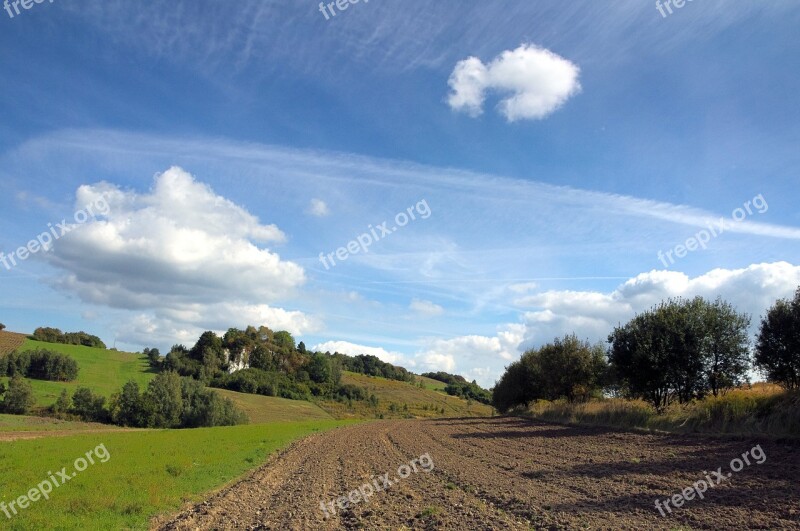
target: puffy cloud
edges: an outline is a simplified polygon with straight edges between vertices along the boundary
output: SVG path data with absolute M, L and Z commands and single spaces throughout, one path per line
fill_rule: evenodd
M 542 119 L 559 109 L 567 100 L 582 89 L 578 80 L 580 71 L 578 66 L 548 50 L 528 44 L 513 50 L 505 51 L 487 65 L 475 57 L 470 57 L 457 63 L 448 82 L 452 90 L 448 98 L 448 103 L 453 110 L 465 112 L 474 117 L 482 113 L 487 91 L 494 90 L 504 93 L 512 93 L 500 101 L 498 108 L 509 122 L 525 119 Z
M 430 317 L 442 315 L 444 311 L 443 307 L 430 301 L 417 299 L 413 299 L 409 307 L 412 311 L 421 316 L 426 317 Z
M 532 309 L 523 313 L 522 322 L 503 326 L 494 337 L 470 335 L 432 341 L 417 357 L 421 365 L 431 370 L 443 370 L 465 374 L 475 378 L 484 386 L 490 387 L 502 374 L 504 366 L 516 359 L 526 349 L 540 346 L 564 334 L 575 333 L 579 338 L 603 342 L 616 325 L 625 323 L 636 314 L 646 310 L 668 298 L 701 296 L 711 300 L 720 297 L 730 302 L 740 311 L 753 316 L 751 332 L 755 332 L 760 318 L 777 299 L 791 297 L 800 284 L 800 267 L 784 262 L 753 264 L 743 269 L 716 269 L 694 278 L 680 272 L 654 271 L 640 274 L 607 293 L 592 291 L 551 291 L 520 297 L 513 302 L 519 307 Z
M 800 267 L 784 262 L 753 264 L 743 269 L 716 269 L 694 278 L 680 272 L 656 271 L 641 274 L 627 281 L 610 293 L 565 291 L 551 291 L 520 298 L 513 302 L 518 306 L 536 308 L 523 316 L 526 329 L 524 347 L 542 344 L 566 333 L 575 332 L 579 337 L 603 341 L 616 325 L 625 323 L 636 314 L 646 310 L 666 299 L 676 297 L 692 298 L 698 295 L 712 300 L 719 296 L 733 304 L 741 312 L 745 312 L 753 316 L 752 330 L 758 325 L 759 318 L 776 299 L 790 297 L 800 283 Z
M 262 244 L 283 242 L 286 236 L 274 225 L 265 225 L 246 210 L 221 196 L 180 168 L 174 167 L 156 176 L 152 190 L 141 194 L 105 183 L 81 186 L 77 192 L 77 208 L 104 200 L 108 207 L 99 218 L 93 219 L 61 238 L 46 257 L 50 263 L 66 272 L 53 282 L 59 288 L 78 295 L 84 301 L 116 308 L 147 311 L 148 315 L 140 316 L 136 326 L 123 327 L 123 332 L 132 338 L 155 325 L 148 324 L 155 316 L 164 320 L 154 332 L 170 341 L 193 335 L 199 328 L 223 330 L 232 325 L 262 324 L 296 333 L 316 329 L 319 325 L 312 317 L 266 305 L 289 295 L 306 281 L 304 270 L 297 264 L 283 260 Z
M 364 354 L 365 355 L 373 355 L 385 362 L 409 368 L 415 365 L 414 361 L 406 358 L 402 353 L 389 351 L 379 347 L 373 347 L 342 341 L 329 341 L 312 346 L 310 350 L 324 352 L 337 352 L 353 356 Z
M 307 212 L 311 215 L 317 217 L 324 217 L 329 215 L 330 211 L 327 204 L 322 200 L 314 198 L 315 199 L 311 199 Z

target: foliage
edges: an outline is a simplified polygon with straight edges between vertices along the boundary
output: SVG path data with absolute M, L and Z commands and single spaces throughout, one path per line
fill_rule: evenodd
M 211 386 L 239 392 L 256 394 L 300 400 L 306 400 L 310 398 L 311 392 L 309 385 L 297 382 L 288 376 L 279 372 L 251 368 L 238 371 L 232 374 L 225 374 L 213 380 Z
M 769 310 L 766 316 L 762 319 L 756 345 L 755 360 L 755 366 L 765 374 L 770 382 L 774 382 L 788 389 L 800 389 L 800 288 L 797 289 L 793 300 L 779 300 Z
M 156 348 L 145 348 L 143 351 L 143 356 L 147 357 L 150 367 L 157 371 L 161 369 L 163 361 L 161 358 L 160 350 Z
M 56 343 L 87 346 L 89 347 L 106 349 L 106 346 L 99 337 L 82 332 L 84 331 L 73 333 L 64 333 L 60 330 L 56 328 L 42 327 L 38 327 L 34 332 L 32 336 L 35 340 L 52 343 Z
M 14 375 L 10 381 L 8 387 L 5 391 L 2 403 L 2 411 L 8 413 L 22 415 L 26 414 L 34 404 L 35 400 L 33 396 L 33 391 L 30 383 L 19 375 Z
M 663 411 L 675 398 L 682 404 L 710 393 L 719 394 L 747 380 L 747 370 L 749 363 L 748 316 L 736 313 L 732 306 L 718 299 L 714 304 L 698 297 L 691 300 L 669 300 L 646 312 L 637 316 L 624 326 L 617 327 L 609 337 L 611 345 L 609 359 L 624 396 L 648 400 L 659 411 Z
M 537 349 L 530 350 L 524 353 L 519 361 L 512 364 L 495 387 L 493 393 L 493 404 L 503 413 L 516 406 L 526 406 L 531 402 L 538 399 L 556 400 L 563 397 L 570 401 L 585 400 L 602 389 L 606 382 L 608 371 L 603 348 L 599 345 L 593 346 L 587 342 L 581 341 L 574 335 L 567 335 L 562 339 L 556 338 L 554 342 Z
M 402 367 L 398 367 L 388 363 L 384 362 L 375 356 L 371 355 L 358 355 L 353 357 L 343 354 L 337 353 L 332 354 L 334 358 L 340 361 L 343 370 L 371 376 L 381 377 L 394 380 L 410 382 L 414 382 L 414 375 Z
M 72 396 L 72 407 L 69 412 L 80 417 L 83 421 L 90 422 L 107 422 L 109 415 L 105 408 L 105 397 L 95 395 L 88 387 L 79 387 Z
M 448 384 L 444 389 L 447 394 L 463 398 L 467 400 L 474 400 L 489 405 L 492 403 L 492 394 L 491 392 L 480 387 L 475 380 L 472 383 L 455 381 Z M 459 376 L 458 378 L 463 378 Z
M 38 349 L 33 351 L 13 352 L 4 358 L 0 365 L 0 374 L 10 376 L 19 375 L 34 379 L 65 382 L 75 380 L 78 376 L 78 364 L 74 359 L 64 354 L 42 349 Z

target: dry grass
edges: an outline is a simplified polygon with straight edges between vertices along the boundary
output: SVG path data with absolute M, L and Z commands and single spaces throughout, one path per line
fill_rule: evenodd
M 769 384 L 756 384 L 751 388 L 736 389 L 718 397 L 709 397 L 685 405 L 674 404 L 663 414 L 659 415 L 651 405 L 639 400 L 607 399 L 577 404 L 571 404 L 564 401 L 549 402 L 541 401 L 531 406 L 525 414 L 545 421 L 625 428 L 639 428 L 684 433 L 703 433 L 800 438 L 800 393 L 783 391 L 780 387 Z

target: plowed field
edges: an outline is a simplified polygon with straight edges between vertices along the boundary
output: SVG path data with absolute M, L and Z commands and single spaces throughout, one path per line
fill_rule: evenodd
M 339 429 L 299 441 L 244 480 L 224 490 L 202 504 L 189 508 L 170 522 L 160 522 L 160 529 L 456 529 L 464 531 L 482 529 L 800 529 L 800 447 L 793 445 L 755 440 L 730 440 L 625 432 L 596 428 L 563 427 L 514 418 L 487 418 L 416 421 L 380 421 Z M 718 485 L 662 517 L 653 502 L 674 496 L 721 467 L 725 479 Z M 764 453 L 761 465 L 753 459 L 740 472 L 731 473 L 730 462 L 759 444 Z M 368 500 L 363 501 L 360 493 L 342 509 L 335 501 L 360 488 Z M 381 487 L 370 494 L 366 484 Z M 399 468 L 416 460 L 411 469 Z

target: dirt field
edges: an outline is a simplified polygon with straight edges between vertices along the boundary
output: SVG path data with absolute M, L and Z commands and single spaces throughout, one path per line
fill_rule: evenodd
M 161 529 L 454 529 L 465 531 L 481 529 L 800 529 L 800 446 L 749 440 L 740 441 L 618 432 L 604 429 L 563 427 L 513 418 L 474 419 L 376 422 L 340 429 L 300 441 L 246 479 L 161 525 Z M 721 467 L 723 476 L 730 472 L 730 461 L 759 444 L 766 458 L 759 466 L 751 456 L 750 464 L 706 492 L 663 518 L 653 504 L 656 498 L 664 501 L 696 482 Z M 332 502 L 374 479 L 382 487 L 381 475 L 388 472 L 393 485 L 353 505 L 325 518 L 319 502 Z M 422 459 L 406 479 L 398 479 L 398 467 L 428 453 L 434 469 L 426 474 Z

